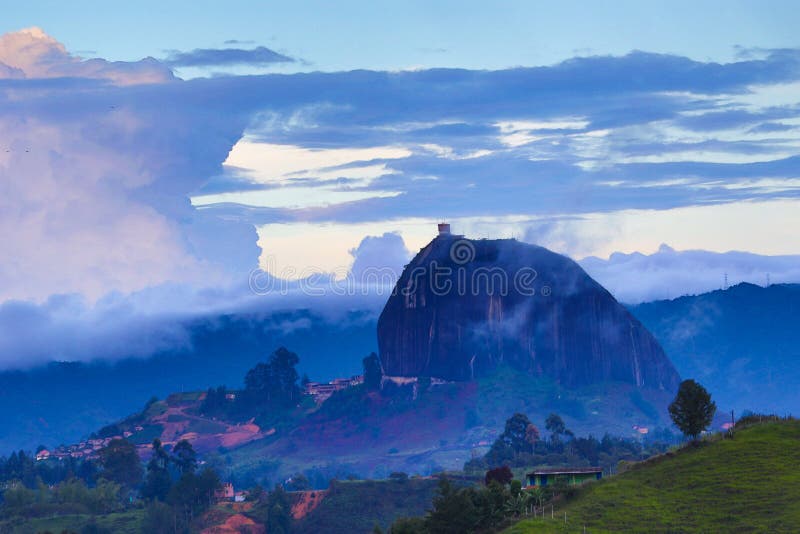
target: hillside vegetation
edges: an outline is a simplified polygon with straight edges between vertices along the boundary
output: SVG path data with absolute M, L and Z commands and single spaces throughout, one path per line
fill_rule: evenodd
M 430 479 L 407 479 L 405 480 L 371 481 L 352 481 L 332 482 L 326 496 L 316 508 L 293 526 L 293 532 L 317 532 L 350 534 L 360 532 L 367 533 L 372 531 L 375 524 L 386 530 L 398 517 L 422 515 L 429 509 L 436 491 L 438 481 Z
M 506 532 L 517 534 L 533 532 L 583 532 L 585 526 L 586 532 L 743 532 L 748 531 L 771 532 L 796 532 L 800 521 L 800 420 L 765 422 L 737 430 L 734 439 L 723 439 L 718 436 L 697 446 L 688 446 L 674 453 L 669 453 L 636 465 L 622 474 L 586 486 L 564 504 L 555 504 L 555 519 L 526 519 Z

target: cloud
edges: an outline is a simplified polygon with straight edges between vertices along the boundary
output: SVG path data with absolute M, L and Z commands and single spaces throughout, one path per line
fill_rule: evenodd
M 163 61 L 168 65 L 175 67 L 198 67 L 221 66 L 248 65 L 260 66 L 281 63 L 294 63 L 295 59 L 279 53 L 263 46 L 259 46 L 252 49 L 229 48 L 219 49 L 196 49 L 185 52 L 175 51 Z
M 358 247 L 350 250 L 350 254 L 353 258 L 353 263 L 350 269 L 350 274 L 356 282 L 364 284 L 386 284 L 391 290 L 411 257 L 410 253 L 405 244 L 402 237 L 397 232 L 388 232 L 380 236 L 366 236 L 361 242 Z
M 247 276 L 271 250 L 294 250 L 297 255 L 280 261 L 296 266 L 333 264 L 363 272 L 370 265 L 402 262 L 403 240 L 387 233 L 397 220 L 486 217 L 508 226 L 520 218 L 575 220 L 594 214 L 800 198 L 800 109 L 795 86 L 800 79 L 800 51 L 773 51 L 726 65 L 640 51 L 618 57 L 581 57 L 550 66 L 489 71 L 446 69 L 394 72 L 366 71 L 223 77 L 177 81 L 166 64 L 150 59 L 132 63 L 78 59 L 39 29 L 0 36 L 0 247 L 6 259 L 0 266 L 0 301 L 17 300 L 48 309 L 52 294 L 80 294 L 87 306 L 63 332 L 98 329 L 90 310 L 111 293 L 136 302 L 133 313 L 118 318 L 135 326 L 140 315 L 156 317 L 202 299 L 216 304 L 245 297 Z M 260 62 L 274 63 L 276 53 L 262 47 L 254 50 L 197 50 L 171 58 L 186 66 Z M 540 227 L 540 233 L 579 252 L 592 240 L 586 223 Z M 646 298 L 663 279 L 626 291 L 622 267 L 600 272 L 624 298 Z M 298 223 L 314 229 L 315 247 L 298 247 L 293 229 Z M 189 198 L 210 193 L 243 194 L 198 208 Z M 314 203 L 294 203 L 292 186 Z M 290 201 L 255 203 L 253 194 Z M 340 228 L 350 223 L 360 229 L 358 235 Z
M 52 294 L 79 293 L 91 303 L 110 292 L 133 292 L 166 283 L 179 282 L 204 287 L 246 280 L 247 273 L 258 264 L 257 234 L 251 224 L 222 219 L 191 207 L 188 196 L 218 170 L 229 149 L 240 137 L 248 120 L 245 115 L 211 116 L 197 112 L 198 103 L 174 101 L 169 107 L 149 96 L 175 84 L 168 69 L 160 65 L 143 78 L 140 64 L 94 62 L 90 66 L 66 53 L 62 45 L 35 29 L 0 37 L 0 60 L 21 71 L 23 78 L 0 87 L 0 137 L 4 146 L 0 147 L 0 247 L 5 258 L 15 258 L 0 265 L 0 299 L 44 301 Z M 142 84 L 142 80 L 162 82 Z
M 227 216 L 235 214 L 259 224 L 280 221 L 372 221 L 385 216 L 406 217 L 545 214 L 556 215 L 629 209 L 670 209 L 683 206 L 777 198 L 798 193 L 790 184 L 800 173 L 796 157 L 800 150 L 800 101 L 790 105 L 752 105 L 753 96 L 766 87 L 780 87 L 800 78 L 797 51 L 773 51 L 758 59 L 722 64 L 700 62 L 674 56 L 636 52 L 622 57 L 580 57 L 554 66 L 482 72 L 450 69 L 389 73 L 376 72 L 316 73 L 207 81 L 205 88 L 225 86 L 245 100 L 258 93 L 266 103 L 250 126 L 247 139 L 233 147 L 231 161 L 246 149 L 253 155 L 263 152 L 262 176 L 279 164 L 267 157 L 278 145 L 298 150 L 353 151 L 358 149 L 395 146 L 411 153 L 383 162 L 380 175 L 367 183 L 355 184 L 357 167 L 337 169 L 335 187 L 325 180 L 303 182 L 331 200 L 306 204 L 264 203 L 255 191 L 206 208 Z M 787 187 L 750 187 L 764 178 L 786 181 Z M 313 179 L 314 165 L 294 171 Z M 364 195 L 353 198 L 354 187 Z
M 51 360 L 64 361 L 88 360 L 100 357 L 110 359 L 121 357 L 148 356 L 160 350 L 177 349 L 189 346 L 190 342 L 188 334 L 175 317 L 159 313 L 144 315 L 131 308 L 126 302 L 89 307 L 78 295 L 57 295 L 40 304 L 20 301 L 7 301 L 0 304 L 0 366 L 4 368 L 34 366 Z
M 771 283 L 800 282 L 800 255 L 768 256 L 736 251 L 718 253 L 701 250 L 677 251 L 663 244 L 656 253 L 648 255 L 637 253 L 628 254 L 614 253 L 607 259 L 590 257 L 578 262 L 588 273 L 608 289 L 620 301 L 631 304 L 661 299 L 669 299 L 684 295 L 698 294 L 722 288 L 727 274 L 728 285 L 746 282 L 765 286 L 768 276 Z
M 173 75 L 170 69 L 150 57 L 137 62 L 110 62 L 103 59 L 93 59 L 85 60 L 69 54 L 61 43 L 44 33 L 40 28 L 32 27 L 0 36 L 0 79 L 77 77 L 82 78 L 102 79 L 118 85 L 126 85 L 148 83 L 161 83 L 173 80 Z

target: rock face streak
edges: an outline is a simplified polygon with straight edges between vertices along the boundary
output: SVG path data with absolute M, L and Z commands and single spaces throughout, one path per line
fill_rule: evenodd
M 428 376 L 451 380 L 469 380 L 491 372 L 498 364 L 505 363 L 523 372 L 552 377 L 563 385 L 574 387 L 610 381 L 626 382 L 641 388 L 677 390 L 679 375 L 651 333 L 574 261 L 543 248 L 510 240 L 470 240 L 444 233 L 421 250 L 404 270 L 378 321 L 378 340 L 381 360 L 386 374 L 396 376 Z

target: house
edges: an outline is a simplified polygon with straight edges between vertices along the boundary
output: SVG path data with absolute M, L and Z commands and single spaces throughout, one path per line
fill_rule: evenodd
M 321 403 L 328 399 L 335 392 L 363 383 L 363 375 L 357 375 L 349 378 L 337 378 L 327 383 L 309 382 L 305 385 L 305 394 L 313 397 L 317 403 Z
M 47 449 L 43 449 L 36 454 L 36 460 L 39 461 L 48 459 L 50 457 L 50 453 Z
M 215 496 L 216 500 L 220 501 L 227 500 L 234 500 L 235 496 L 234 488 L 232 483 L 228 482 L 223 484 L 222 488 L 215 492 Z
M 602 467 L 586 467 L 584 468 L 565 468 L 543 469 L 537 470 L 527 474 L 526 477 L 528 483 L 528 487 L 543 486 L 551 485 L 557 483 L 564 482 L 569 485 L 579 485 L 592 480 L 600 480 L 602 477 Z

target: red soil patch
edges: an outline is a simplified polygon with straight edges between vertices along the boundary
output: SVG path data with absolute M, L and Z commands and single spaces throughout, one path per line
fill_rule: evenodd
M 298 498 L 297 502 L 291 507 L 291 514 L 294 519 L 297 520 L 301 519 L 316 508 L 327 495 L 327 490 L 316 490 L 312 491 L 297 492 Z
M 208 419 L 201 416 L 187 414 L 185 410 L 194 405 L 185 403 L 185 405 L 171 406 L 163 413 L 153 418 L 153 422 L 161 425 L 163 429 L 161 436 L 161 440 L 164 445 L 175 445 L 179 440 L 184 439 L 189 440 L 200 453 L 209 450 L 213 450 L 221 446 L 228 448 L 233 448 L 269 435 L 274 432 L 274 428 L 264 434 L 252 420 L 243 424 L 227 424 L 222 421 L 214 421 L 226 426 L 225 432 L 212 434 L 199 434 L 195 432 L 185 432 L 192 421 L 207 421 Z
M 266 529 L 264 525 L 260 525 L 251 519 L 241 514 L 236 514 L 227 518 L 225 522 L 220 525 L 209 527 L 201 531 L 201 534 L 239 534 L 243 533 L 262 534 L 266 534 Z

